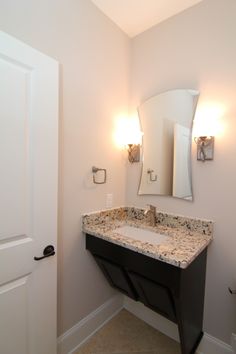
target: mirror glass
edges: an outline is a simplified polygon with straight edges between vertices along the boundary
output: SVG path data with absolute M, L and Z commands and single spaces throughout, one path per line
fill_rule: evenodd
M 191 148 L 192 126 L 195 112 L 199 95 L 199 91 L 188 89 L 175 89 L 159 94 L 145 101 L 138 109 L 140 121 L 141 129 L 143 133 L 143 144 L 142 169 L 138 194 L 167 195 L 192 201 L 193 197 L 192 189 L 191 170 Z

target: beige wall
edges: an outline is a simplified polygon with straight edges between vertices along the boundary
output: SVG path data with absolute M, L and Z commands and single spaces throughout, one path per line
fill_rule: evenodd
M 132 42 L 132 50 L 131 111 L 146 99 L 158 93 L 173 88 L 190 88 L 199 89 L 200 93 L 199 106 L 206 102 L 213 102 L 223 104 L 225 108 L 223 116 L 224 131 L 216 137 L 214 161 L 204 163 L 196 161 L 196 148 L 193 144 L 193 179 L 194 199 L 193 203 L 167 197 L 155 196 L 137 196 L 140 170 L 140 165 L 130 165 L 128 172 L 127 187 L 127 198 L 128 204 L 144 206 L 148 203 L 152 203 L 162 210 L 187 215 L 211 219 L 215 222 L 214 241 L 209 249 L 208 258 L 204 328 L 208 333 L 229 343 L 231 332 L 236 330 L 236 298 L 229 295 L 227 288 L 228 284 L 232 284 L 236 287 L 236 156 L 236 95 L 236 0 L 206 0 L 198 5 L 172 18 L 134 38 Z
M 125 181 L 127 185 L 126 203 L 143 206 L 149 202 L 166 211 L 215 220 L 215 239 L 209 250 L 208 259 L 205 316 L 204 327 L 207 332 L 228 342 L 231 332 L 236 330 L 236 299 L 228 294 L 227 285 L 233 283 L 236 287 L 235 260 L 236 238 L 235 233 L 236 169 L 235 165 L 236 147 L 235 141 L 236 131 L 236 43 L 235 39 L 236 27 L 236 0 L 208 0 L 132 39 L 132 84 L 131 111 L 145 99 L 165 90 L 173 88 L 195 88 L 201 91 L 200 103 L 213 101 L 225 104 L 224 132 L 216 138 L 215 160 L 204 164 L 195 160 L 195 145 L 193 153 L 193 183 L 195 199 L 193 203 L 165 197 L 137 196 L 140 169 L 140 165 L 130 164 L 126 182 L 124 157 L 111 141 L 116 116 L 126 111 L 129 97 L 129 74 L 130 40 L 88 0 L 20 0 L 0 0 L 0 17 L 1 29 L 55 58 L 61 63 L 60 147 L 59 270 L 59 334 L 63 333 L 109 298 L 113 293 L 84 247 L 84 238 L 81 232 L 80 217 L 83 212 L 104 208 L 106 193 L 114 193 L 114 205 L 125 204 Z M 95 187 L 90 181 L 92 164 L 108 169 L 108 184 Z
M 56 59 L 61 63 L 60 88 L 61 103 L 60 108 L 60 159 L 59 258 L 59 334 L 70 328 L 81 319 L 108 299 L 113 292 L 106 282 L 90 256 L 85 250 L 84 237 L 81 232 L 80 218 L 83 212 L 105 208 L 105 193 L 113 193 L 114 205 L 124 205 L 125 177 L 125 164 L 120 152 L 114 145 L 112 139 L 116 116 L 126 111 L 128 99 L 129 57 L 129 41 L 126 35 L 122 32 L 110 21 L 88 0 L 23 0 L 19 1 L 11 0 L 0 0 L 0 19 L 1 29 Z M 91 183 L 91 165 L 107 168 L 108 176 L 108 181 L 106 185 L 96 186 Z

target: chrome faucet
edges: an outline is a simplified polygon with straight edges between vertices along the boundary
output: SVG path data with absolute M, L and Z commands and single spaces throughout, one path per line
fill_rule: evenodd
M 155 226 L 156 224 L 156 207 L 150 204 L 151 205 L 147 205 L 148 208 L 145 210 L 144 215 L 146 215 L 148 218 L 150 227 L 151 226 Z

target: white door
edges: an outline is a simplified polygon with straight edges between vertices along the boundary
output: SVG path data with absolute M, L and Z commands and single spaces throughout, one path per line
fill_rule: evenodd
M 190 151 L 189 147 L 190 143 L 190 129 L 179 124 L 175 124 L 174 131 L 174 157 L 173 162 L 174 160 L 173 167 L 173 196 L 187 199 L 192 200 L 191 182 L 190 175 Z
M 57 62 L 3 32 L 0 32 L 0 354 L 56 354 L 56 255 L 37 261 L 33 258 L 42 255 L 46 245 L 53 245 L 56 252 L 57 222 L 57 169 L 58 101 L 58 66 Z

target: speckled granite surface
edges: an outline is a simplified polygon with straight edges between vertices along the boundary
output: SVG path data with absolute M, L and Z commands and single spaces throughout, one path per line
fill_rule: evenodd
M 197 256 L 204 248 L 208 246 L 212 239 L 213 229 L 213 223 L 210 221 L 157 212 L 156 217 L 156 226 L 150 227 L 148 218 L 144 213 L 144 209 L 129 207 L 120 207 L 103 211 L 86 214 L 82 216 L 83 228 L 84 232 L 98 237 L 113 243 L 130 249 L 159 260 L 181 268 L 186 268 Z M 122 235 L 115 231 L 115 229 L 124 225 L 133 226 L 146 229 L 163 234 L 168 236 L 164 242 L 158 245 L 133 239 Z

